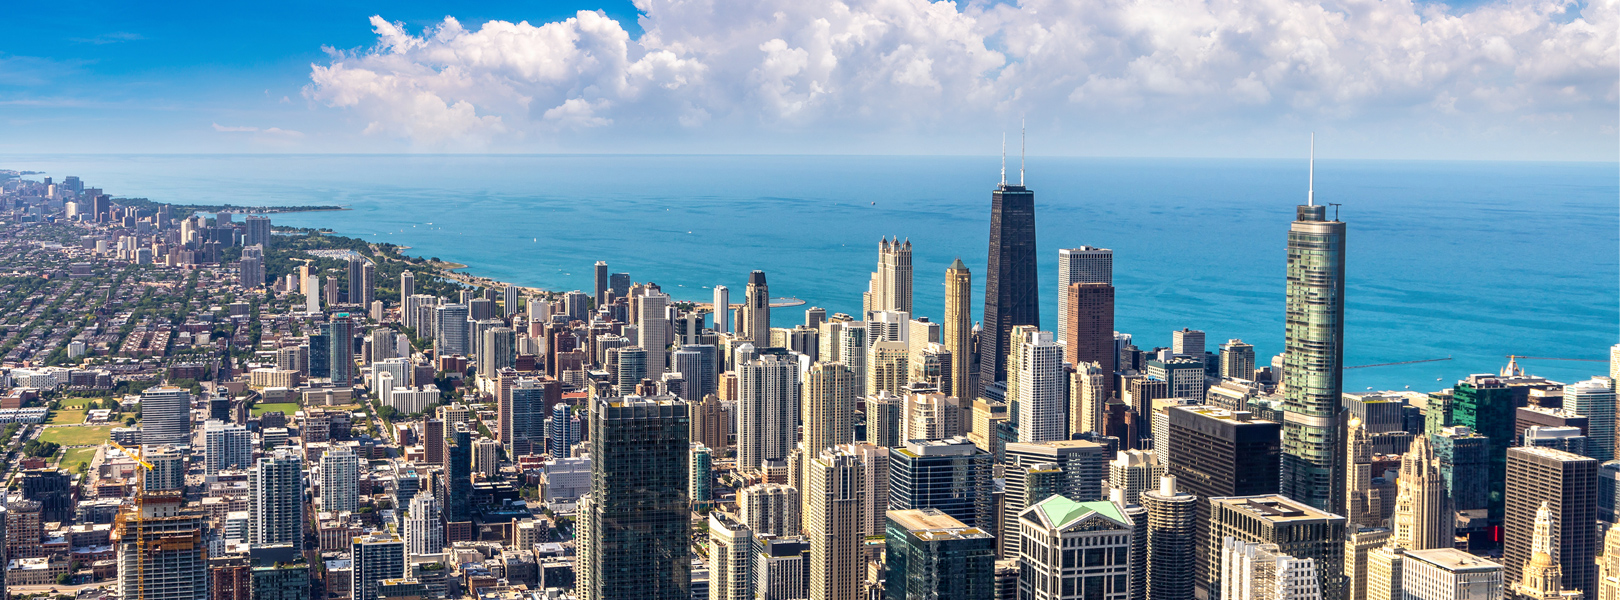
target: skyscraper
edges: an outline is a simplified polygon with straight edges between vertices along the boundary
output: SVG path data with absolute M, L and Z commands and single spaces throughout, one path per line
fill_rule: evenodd
M 770 317 L 769 292 L 764 271 L 751 271 L 745 293 L 745 302 L 738 313 L 737 336 L 738 340 L 752 342 L 756 348 L 770 347 Z
M 1201 551 L 1212 566 L 1205 575 L 1200 575 L 1197 585 L 1206 589 L 1211 598 L 1218 597 L 1225 584 L 1220 568 L 1224 548 L 1230 538 L 1242 542 L 1277 545 L 1276 552 L 1298 559 L 1315 561 L 1323 600 L 1344 600 L 1344 586 L 1341 575 L 1345 540 L 1345 519 L 1339 515 L 1315 509 L 1300 502 L 1279 495 L 1209 498 L 1210 511 L 1208 543 Z
M 819 362 L 812 365 L 808 371 L 803 386 L 803 446 L 807 456 L 818 455 L 822 449 L 854 441 L 852 418 L 858 393 L 854 373 L 845 365 L 839 362 Z
M 1562 586 L 1562 570 L 1557 557 L 1559 552 L 1554 536 L 1558 529 L 1548 503 L 1543 501 L 1536 514 L 1530 546 L 1530 559 L 1523 565 L 1521 579 L 1511 586 L 1518 597 L 1528 600 L 1582 600 L 1581 592 L 1564 590 Z
M 593 475 L 589 499 L 579 518 L 584 524 L 579 544 L 585 548 L 581 558 L 592 565 L 575 587 L 582 600 L 690 600 L 690 510 L 688 490 L 690 440 L 688 404 L 671 396 L 633 397 L 594 399 L 590 413 L 590 448 Z
M 1507 451 L 1507 498 L 1503 536 L 1504 541 L 1503 564 L 1507 581 L 1522 581 L 1524 567 L 1531 559 L 1537 513 L 1545 503 L 1559 528 L 1555 535 L 1560 550 L 1556 558 L 1562 566 L 1562 589 L 1596 593 L 1596 554 L 1598 543 L 1595 526 L 1598 477 L 1598 460 L 1554 449 L 1538 447 L 1513 447 Z
M 415 280 L 414 275 L 410 270 L 406 270 L 401 273 L 400 292 L 400 305 L 402 308 L 402 321 L 409 327 L 414 327 L 412 316 L 404 313 L 404 310 L 410 308 L 408 300 L 411 296 L 415 295 Z
M 1453 513 L 1440 471 L 1440 467 L 1426 436 L 1415 436 L 1408 452 L 1402 457 L 1392 523 L 1393 535 L 1391 543 L 1408 550 L 1421 550 L 1452 546 Z
M 1514 444 L 1516 437 L 1516 417 L 1514 390 L 1496 377 L 1488 374 L 1476 374 L 1457 382 L 1449 395 L 1453 426 L 1462 426 L 1488 438 L 1490 463 L 1488 473 L 1488 516 L 1492 525 L 1501 523 L 1504 516 L 1508 448 Z M 1513 564 L 1507 564 L 1508 574 L 1516 578 L 1517 572 Z
M 979 341 L 980 371 L 980 387 L 1007 380 L 1007 356 L 1013 327 L 1020 325 L 1040 325 L 1034 194 L 1023 185 L 1022 176 L 1018 185 L 1007 184 L 1003 172 L 1003 182 L 992 192 L 991 217 L 985 287 L 985 307 L 983 311 L 983 326 Z
M 553 379 L 517 378 L 509 390 L 504 388 L 499 398 L 499 439 L 506 445 L 508 454 L 513 457 L 542 453 L 544 449 L 546 407 L 548 394 L 559 384 Z
M 1077 248 L 1059 250 L 1058 275 L 1058 314 L 1064 316 L 1059 320 L 1058 339 L 1069 340 L 1067 316 L 1070 312 L 1070 300 L 1068 296 L 1070 288 L 1075 283 L 1099 283 L 1112 285 L 1113 250 L 1082 246 Z
M 941 328 L 941 342 L 950 353 L 952 360 L 952 389 L 949 393 L 961 399 L 965 405 L 977 397 L 978 389 L 973 386 L 970 371 L 974 349 L 971 347 L 973 323 L 971 305 L 972 275 L 960 258 L 956 258 L 946 271 L 944 310 L 944 321 Z
M 1323 575 L 1314 559 L 1300 559 L 1282 552 L 1277 544 L 1249 542 L 1233 538 L 1225 538 L 1221 553 L 1222 574 L 1220 596 L 1221 600 L 1319 600 L 1323 599 L 1321 582 Z
M 733 515 L 717 510 L 709 513 L 708 528 L 710 578 L 708 600 L 751 600 L 753 596 L 751 569 L 754 536 L 750 528 Z
M 205 515 L 188 511 L 182 507 L 184 500 L 178 492 L 147 492 L 133 504 L 125 504 L 115 519 L 112 535 L 117 547 L 117 572 L 119 597 L 128 600 L 151 600 L 208 597 L 208 581 L 206 565 L 206 543 L 203 536 Z
M 607 294 L 610 288 L 608 266 L 605 261 L 597 261 L 594 266 L 594 285 L 593 294 L 595 306 L 599 308 L 605 306 L 607 302 Z
M 723 334 L 731 332 L 731 311 L 729 299 L 729 289 L 723 285 L 716 285 L 713 289 L 713 327 L 715 332 Z
M 912 251 L 909 239 L 902 243 L 897 237 L 892 245 L 886 236 L 880 243 L 878 267 L 872 275 L 868 290 L 863 297 L 864 312 L 891 311 L 912 312 L 913 279 L 912 266 Z
M 1600 462 L 1608 461 L 1614 458 L 1616 412 L 1616 392 L 1611 386 L 1614 381 L 1601 378 L 1593 378 L 1588 380 L 1564 386 L 1563 408 L 1588 418 L 1587 436 L 1589 440 L 1586 454 Z
M 301 545 L 303 541 L 303 462 L 297 454 L 279 448 L 270 455 L 260 457 L 249 472 L 250 542 L 256 544 L 287 544 Z
M 351 385 L 356 373 L 353 348 L 354 340 L 354 330 L 353 321 L 341 314 L 330 322 L 321 326 L 328 346 L 328 375 L 332 383 L 341 386 Z
M 467 422 L 457 422 L 444 438 L 442 455 L 445 461 L 442 485 L 443 504 L 445 516 L 447 542 L 462 541 L 463 537 L 471 534 L 472 496 L 472 433 Z
M 1039 331 L 1033 326 L 1017 326 L 1010 337 L 1010 354 L 1007 367 L 1008 395 L 1009 404 L 1018 405 L 1018 440 L 1022 442 L 1036 442 L 1067 439 L 1067 431 L 1065 381 L 1063 362 L 1063 348 L 1054 342 L 1051 332 Z
M 1406 600 L 1503 599 L 1504 583 L 1502 565 L 1451 547 L 1407 552 L 1403 560 L 1401 589 Z
M 992 596 L 994 584 L 995 538 L 987 530 L 967 525 L 942 511 L 930 509 L 899 509 L 889 511 L 885 537 L 885 600 L 986 600 Z
M 1297 217 L 1288 234 L 1284 368 L 1285 408 L 1281 494 L 1320 509 L 1337 510 L 1343 503 L 1345 480 L 1339 418 L 1342 410 L 1342 386 L 1346 227 L 1342 221 L 1326 219 L 1326 206 L 1314 204 L 1314 143 L 1308 203 L 1297 207 Z
M 410 501 L 404 527 L 406 559 L 427 554 L 441 553 L 446 545 L 444 529 L 441 519 L 441 508 L 435 497 L 430 493 L 423 491 L 415 495 Z
M 435 321 L 433 328 L 435 338 L 435 357 L 470 354 L 471 350 L 467 320 L 470 313 L 467 304 L 447 304 L 434 307 Z
M 205 473 L 212 475 L 226 469 L 241 469 L 251 466 L 253 450 L 252 434 L 242 425 L 227 424 L 217 420 L 210 419 L 204 423 L 204 433 L 206 453 L 205 459 Z M 162 489 L 147 487 L 153 490 Z
M 503 326 L 496 326 L 484 330 L 477 355 L 477 373 L 479 377 L 493 381 L 503 369 L 515 367 L 517 336 L 514 329 Z
M 1123 502 L 1127 505 L 1140 504 L 1139 500 L 1141 493 L 1159 487 L 1164 470 L 1152 451 L 1131 449 L 1118 451 L 1114 460 L 1109 463 L 1107 484 L 1110 489 L 1120 491 Z
M 267 217 L 254 215 L 250 215 L 245 218 L 245 232 L 243 246 L 259 245 L 266 249 L 271 247 L 273 239 L 271 232 L 271 220 Z
M 1255 363 L 1255 351 L 1253 346 L 1238 339 L 1231 339 L 1226 343 L 1221 345 L 1220 362 L 1220 373 L 1222 377 L 1250 380 L 1254 379 Z
M 320 459 L 321 481 L 320 495 L 322 511 L 335 513 L 359 511 L 358 483 L 360 474 L 360 461 L 352 448 L 345 446 L 336 446 L 329 449 Z
M 661 379 L 666 370 L 668 339 L 670 328 L 666 313 L 670 296 L 660 293 L 646 293 L 639 298 L 638 309 L 638 345 L 647 352 L 647 365 L 645 377 L 656 381 Z
M 1193 566 L 1198 548 L 1195 543 L 1196 498 L 1190 494 L 1177 490 L 1175 476 L 1163 476 L 1157 488 L 1143 492 L 1139 499 L 1147 514 L 1147 597 L 1156 600 L 1191 600 L 1194 596 L 1194 571 Z
M 765 355 L 737 367 L 739 397 L 738 401 L 737 469 L 743 472 L 760 469 L 767 460 L 784 460 L 793 446 L 799 396 L 801 392 L 797 362 L 781 355 Z
M 165 445 L 190 446 L 190 409 L 191 395 L 187 390 L 170 386 L 158 386 L 147 389 L 141 393 L 142 429 L 142 446 L 160 446 Z
M 890 476 L 888 506 L 890 510 L 923 509 L 936 509 L 967 526 L 992 531 L 995 525 L 991 478 L 992 456 L 962 437 L 938 441 L 910 440 L 900 447 L 889 449 L 889 470 Z
M 1053 600 L 1076 597 L 1103 600 L 1126 600 L 1130 594 L 1128 583 L 1133 522 L 1116 503 L 1108 501 L 1078 502 L 1056 494 L 1020 512 L 1015 529 L 1022 541 L 1017 550 L 1020 572 L 1018 597 L 1027 600 Z
M 1179 486 L 1199 498 L 1198 507 L 1199 518 L 1194 538 L 1199 550 L 1194 563 L 1195 575 L 1202 586 L 1211 582 L 1219 568 L 1219 554 L 1209 549 L 1219 541 L 1209 529 L 1210 499 L 1215 497 L 1254 496 L 1276 493 L 1280 459 L 1279 424 L 1269 421 L 1253 419 L 1249 413 L 1228 411 L 1209 406 L 1170 406 L 1167 411 L 1168 430 L 1166 447 L 1155 451 L 1167 454 L 1167 474 L 1176 477 Z
M 805 525 L 811 545 L 810 600 L 858 600 L 861 596 L 865 564 L 861 552 L 866 535 L 882 532 L 887 502 L 887 462 L 885 450 L 868 444 L 852 444 L 826 449 L 807 464 L 809 487 Z
M 1105 376 L 1105 397 L 1112 397 L 1112 375 L 1117 369 L 1118 353 L 1115 347 L 1114 334 L 1114 289 L 1111 284 L 1098 282 L 1076 282 L 1063 292 L 1066 307 L 1059 315 L 1064 331 L 1065 357 L 1070 364 L 1097 363 Z
M 799 535 L 803 524 L 803 497 L 798 487 L 776 483 L 760 483 L 737 490 L 736 501 L 738 508 L 738 517 L 753 533 L 781 536 Z
M 351 555 L 352 562 L 350 599 L 355 600 L 377 600 L 379 582 L 403 577 L 406 563 L 405 544 L 398 536 L 384 532 L 373 532 L 352 538 Z

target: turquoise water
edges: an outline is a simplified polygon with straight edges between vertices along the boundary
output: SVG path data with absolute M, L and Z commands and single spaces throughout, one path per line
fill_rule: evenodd
M 596 259 L 684 299 L 708 300 L 707 286 L 727 284 L 737 298 L 751 269 L 765 269 L 774 296 L 795 296 L 834 312 L 857 313 L 881 235 L 909 237 L 914 245 L 916 308 L 923 316 L 941 317 L 944 267 L 960 255 L 981 286 L 987 241 L 989 196 L 999 174 L 997 157 L 651 156 L 163 156 L 0 156 L 0 168 L 39 170 L 56 177 L 75 174 L 115 195 L 183 203 L 342 204 L 350 212 L 277 215 L 276 224 L 330 227 L 343 234 L 411 246 L 416 253 L 468 264 L 477 274 L 549 289 L 589 289 Z M 1511 354 L 1599 359 L 1620 336 L 1617 290 L 1620 286 L 1620 208 L 1614 163 L 1381 162 L 1320 160 L 1317 166 L 1317 199 L 1338 204 L 1349 229 L 1347 359 L 1349 366 L 1452 356 L 1453 361 L 1347 371 L 1346 389 L 1436 389 L 1470 373 L 1495 372 Z M 1285 233 L 1306 188 L 1305 161 L 1031 158 L 1027 183 L 1037 196 L 1044 327 L 1056 328 L 1056 249 L 1088 244 L 1116 250 L 1117 326 L 1144 348 L 1170 344 L 1170 332 L 1183 326 L 1206 330 L 1211 348 L 1230 337 L 1255 343 L 1262 362 L 1281 350 Z M 1604 362 L 1526 361 L 1529 371 L 1566 382 L 1607 372 Z M 802 309 L 775 312 L 778 327 L 802 322 Z

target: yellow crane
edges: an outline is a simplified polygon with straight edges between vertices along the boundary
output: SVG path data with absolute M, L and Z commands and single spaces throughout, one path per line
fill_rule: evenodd
M 145 598 L 144 591 L 144 563 L 146 556 L 146 533 L 141 525 L 143 518 L 144 480 L 145 473 L 137 473 L 135 507 L 132 520 L 136 524 L 137 588 L 134 598 Z M 128 456 L 147 472 L 154 470 L 154 465 L 144 460 L 139 452 L 133 451 L 109 439 L 107 443 Z M 120 590 L 121 595 L 125 594 L 125 590 Z

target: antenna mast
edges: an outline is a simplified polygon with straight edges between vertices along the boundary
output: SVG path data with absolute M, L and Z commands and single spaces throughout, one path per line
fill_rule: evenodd
M 1310 140 L 1309 178 L 1308 181 L 1308 206 L 1314 206 L 1314 132 L 1312 132 Z
M 1003 135 L 1003 140 L 1001 174 L 1001 185 L 1006 186 L 1006 148 L 1005 131 Z
M 1024 120 L 1021 118 L 1021 146 L 1020 169 L 1020 187 L 1025 184 L 1024 178 L 1025 168 L 1025 156 L 1026 138 Z

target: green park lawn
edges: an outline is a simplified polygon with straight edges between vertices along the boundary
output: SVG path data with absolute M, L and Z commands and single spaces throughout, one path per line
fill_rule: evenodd
M 252 416 L 260 416 L 267 412 L 279 411 L 290 417 L 301 407 L 296 403 L 261 403 L 255 405 L 251 410 Z
M 97 451 L 98 447 L 89 447 L 85 448 L 68 448 L 63 455 L 59 464 L 59 468 L 66 469 L 72 472 L 76 472 L 79 464 L 83 463 L 88 464 L 94 457 Z
M 39 436 L 40 441 L 56 443 L 65 446 L 98 445 L 110 440 L 111 430 L 117 426 L 108 425 L 104 426 L 68 426 L 46 427 Z
M 87 414 L 87 410 L 76 410 L 60 409 L 52 412 L 49 418 L 46 422 L 47 425 L 76 425 L 84 422 Z

